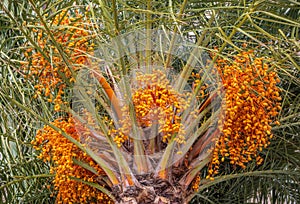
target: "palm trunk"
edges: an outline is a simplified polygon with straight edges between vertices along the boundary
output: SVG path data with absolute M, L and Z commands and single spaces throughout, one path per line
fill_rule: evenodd
M 155 178 L 147 177 L 148 178 L 143 177 L 143 180 L 139 180 L 143 187 L 137 187 L 133 186 L 121 191 L 120 187 L 116 187 L 113 191 L 115 197 L 117 201 L 116 204 L 187 204 L 188 202 L 185 195 L 188 194 L 184 190 L 184 188 L 178 184 L 173 185 L 168 181 Z

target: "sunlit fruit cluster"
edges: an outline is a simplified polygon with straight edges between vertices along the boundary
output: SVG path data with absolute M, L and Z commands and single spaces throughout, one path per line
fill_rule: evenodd
M 59 132 L 53 129 L 49 126 L 46 126 L 37 132 L 36 138 L 32 143 L 37 150 L 41 150 L 39 157 L 46 162 L 51 162 L 50 173 L 55 173 L 55 178 L 53 181 L 55 189 L 58 193 L 56 199 L 56 203 L 112 203 L 107 196 L 95 188 L 92 187 L 79 181 L 72 180 L 72 178 L 82 179 L 84 181 L 97 183 L 97 177 L 103 175 L 104 173 L 100 167 L 87 155 L 74 144 L 67 139 Z M 52 124 L 61 129 L 74 138 L 74 139 L 79 140 L 79 135 L 76 130 L 74 120 L 70 118 L 69 120 L 59 119 L 55 120 Z M 93 173 L 74 163 L 73 159 L 84 162 L 92 167 L 95 172 Z M 78 123 L 76 121 L 76 128 L 80 128 Z M 82 126 L 82 132 L 85 126 Z
M 159 70 L 153 70 L 153 72 L 149 74 L 144 74 L 139 71 L 136 75 L 136 83 L 132 89 L 132 101 L 138 126 L 145 128 L 150 127 L 157 124 L 158 130 L 157 134 L 161 134 L 162 138 L 162 142 L 166 142 L 176 133 L 175 141 L 180 144 L 185 143 L 184 129 L 181 120 L 182 120 L 180 115 L 188 106 L 190 99 L 188 94 L 184 96 L 175 91 L 170 84 L 169 80 L 167 78 L 165 73 Z M 115 141 L 119 146 L 127 139 L 130 132 L 132 123 L 130 118 L 129 107 L 124 106 L 122 110 L 124 114 L 120 129 L 111 131 L 115 134 Z
M 247 51 L 236 55 L 232 61 L 228 59 L 219 59 L 216 64 L 219 72 L 222 78 L 223 84 L 225 91 L 225 101 L 223 105 L 223 110 L 219 124 L 222 133 L 216 144 L 213 154 L 212 162 L 210 164 L 208 178 L 217 173 L 221 162 L 228 160 L 232 165 L 246 168 L 246 164 L 252 160 L 256 161 L 257 165 L 262 164 L 263 158 L 258 154 L 270 144 L 270 140 L 272 136 L 270 123 L 274 122 L 277 123 L 275 119 L 280 109 L 280 95 L 279 88 L 276 86 L 280 81 L 276 73 L 270 65 L 270 59 L 264 58 L 257 58 L 252 51 Z M 221 129 L 221 123 L 223 126 Z
M 74 71 L 80 68 L 87 61 L 87 53 L 93 51 L 93 46 L 89 41 L 91 37 L 87 29 L 89 25 L 87 20 L 83 20 L 83 15 L 76 11 L 72 14 L 66 11 L 62 11 L 46 24 L 49 26 L 49 33 L 46 28 L 39 27 L 43 25 L 36 25 L 33 31 L 37 34 L 36 41 L 37 44 L 40 49 L 30 48 L 24 53 L 26 59 L 23 65 L 27 77 L 35 82 L 35 86 L 36 91 L 34 97 L 43 96 L 47 97 L 48 101 L 54 103 L 55 107 L 55 111 L 59 111 L 62 105 L 65 101 L 62 99 L 67 85 L 75 81 Z
M 195 178 L 192 183 L 192 188 L 196 193 L 198 191 L 201 180 L 201 177 L 199 172 L 198 174 Z
M 204 84 L 202 80 L 201 82 L 201 77 L 200 73 L 203 71 L 201 69 L 198 73 L 192 72 L 191 76 L 192 80 L 192 90 L 195 91 L 196 91 L 197 87 L 200 86 L 199 88 L 198 95 L 197 93 L 196 97 L 201 100 L 208 96 L 209 91 L 207 91 L 209 85 L 205 83 Z

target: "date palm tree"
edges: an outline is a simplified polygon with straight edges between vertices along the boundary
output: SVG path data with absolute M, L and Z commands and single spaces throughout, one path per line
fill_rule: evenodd
M 7 203 L 142 203 L 296 203 L 300 200 L 299 184 L 299 130 L 299 69 L 300 46 L 299 31 L 299 2 L 290 0 L 280 1 L 261 0 L 229 1 L 197 1 L 181 0 L 167 1 L 73 1 L 30 0 L 26 1 L 4 0 L 0 5 L 1 46 L 0 133 L 0 161 L 1 202 Z M 234 139 L 235 132 L 239 139 Z

